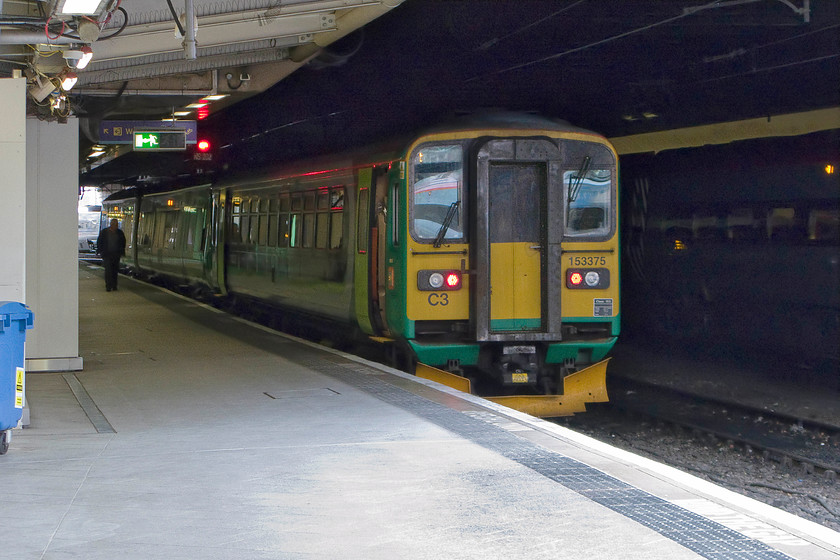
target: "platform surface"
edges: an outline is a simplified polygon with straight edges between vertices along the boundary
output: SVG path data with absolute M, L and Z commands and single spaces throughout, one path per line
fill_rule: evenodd
M 80 348 L 85 370 L 74 373 L 31 373 L 26 380 L 32 427 L 15 431 L 9 452 L 0 458 L 1 558 L 144 560 L 333 558 L 348 559 L 668 559 L 840 559 L 840 534 L 655 463 L 611 448 L 563 428 L 368 362 L 277 334 L 148 285 L 121 278 L 119 291 L 106 293 L 100 269 L 80 266 Z

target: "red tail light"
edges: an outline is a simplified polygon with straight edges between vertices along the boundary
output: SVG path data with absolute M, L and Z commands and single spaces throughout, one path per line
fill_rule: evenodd
M 456 270 L 422 270 L 418 272 L 417 286 L 420 291 L 438 291 L 461 290 L 462 276 L 460 272 Z
M 583 281 L 583 277 L 582 273 L 578 272 L 574 272 L 570 275 L 569 279 L 570 283 L 574 286 L 576 286 L 580 285 Z

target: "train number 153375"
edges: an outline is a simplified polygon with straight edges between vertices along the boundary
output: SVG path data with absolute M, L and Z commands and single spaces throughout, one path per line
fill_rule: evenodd
M 569 256 L 570 266 L 606 266 L 607 262 L 606 257 L 602 256 L 575 256 L 570 258 Z

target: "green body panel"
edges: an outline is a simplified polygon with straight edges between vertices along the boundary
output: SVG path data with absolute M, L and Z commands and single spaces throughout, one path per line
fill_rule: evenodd
M 463 365 L 471 366 L 477 365 L 479 356 L 479 344 L 448 344 L 444 343 L 438 344 L 425 343 L 420 343 L 414 340 L 409 340 L 408 342 L 416 354 L 419 362 L 429 365 L 445 365 L 448 360 L 457 359 Z
M 595 363 L 601 361 L 611 349 L 617 340 L 616 336 L 606 339 L 602 339 L 591 341 L 573 341 L 566 343 L 558 343 L 549 345 L 546 357 L 546 362 L 551 364 L 560 363 L 568 359 L 573 359 L 577 360 L 581 352 L 590 354 L 591 363 Z
M 406 257 L 407 245 L 407 186 L 407 171 L 405 166 L 404 159 L 399 159 L 399 165 L 393 166 L 389 173 L 388 180 L 388 195 L 387 212 L 388 210 L 386 261 L 383 265 L 386 271 L 386 314 L 389 332 L 395 337 L 408 338 L 413 337 L 413 330 L 409 328 L 406 309 L 407 271 Z M 395 223 L 394 216 L 396 216 L 397 238 L 398 243 L 394 244 L 395 237 L 394 232 Z M 393 270 L 393 280 L 389 281 L 388 276 Z M 412 333 L 408 335 L 410 329 Z M 390 289 L 391 284 L 394 288 Z
M 366 334 L 374 334 L 370 313 L 370 279 L 369 275 L 370 271 L 369 261 L 371 257 L 369 247 L 356 247 L 354 255 L 354 283 L 353 302 L 355 318 L 358 326 Z M 372 168 L 364 168 L 359 171 L 356 189 L 356 199 L 360 205 L 361 198 L 358 193 L 363 189 L 368 189 L 369 194 L 372 187 Z M 356 224 L 355 232 L 351 232 L 358 241 L 358 226 L 367 227 L 369 208 L 358 207 L 356 211 L 356 220 L 352 223 Z

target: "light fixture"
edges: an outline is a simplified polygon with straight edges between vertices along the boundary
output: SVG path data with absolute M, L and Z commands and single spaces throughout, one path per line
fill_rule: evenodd
M 78 77 L 75 73 L 71 72 L 67 72 L 60 75 L 61 83 L 61 87 L 64 91 L 68 91 L 72 89 L 75 85 L 78 79 Z
M 92 48 L 86 45 L 77 50 L 65 50 L 62 55 L 66 60 L 69 67 L 80 70 L 85 68 L 91 60 L 93 56 Z
M 224 98 L 230 96 L 227 94 L 216 94 L 212 95 L 209 95 L 203 98 L 202 98 L 201 102 L 205 102 L 216 101 Z
M 188 116 L 193 112 L 191 111 L 175 111 L 173 114 L 174 117 L 183 117 Z
M 194 109 L 198 109 L 206 106 L 209 103 L 203 102 L 198 102 L 187 105 L 186 108 Z
M 86 67 L 93 57 L 93 51 L 91 47 L 86 45 L 81 48 L 81 50 L 84 54 L 83 58 L 77 66 L 78 68 L 82 68 Z
M 103 0 L 64 0 L 63 2 L 59 1 L 56 12 L 57 14 L 70 15 L 94 15 L 98 13 Z

